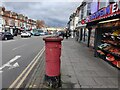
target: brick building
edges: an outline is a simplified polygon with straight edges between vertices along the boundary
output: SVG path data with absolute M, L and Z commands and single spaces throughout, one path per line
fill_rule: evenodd
M 22 14 L 18 14 L 18 13 L 6 10 L 5 7 L 0 7 L 0 32 L 4 32 L 7 31 L 11 32 L 11 34 L 15 35 L 13 34 L 17 32 L 18 33 L 22 31 L 23 30 L 31 30 L 36 28 L 36 20 L 31 19 L 26 16 Z

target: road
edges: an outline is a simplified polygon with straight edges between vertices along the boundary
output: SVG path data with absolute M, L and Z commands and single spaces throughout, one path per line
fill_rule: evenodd
M 43 48 L 44 44 L 43 40 L 41 39 L 44 37 L 38 36 L 33 36 L 29 38 L 22 38 L 19 36 L 16 37 L 12 40 L 3 41 L 2 44 L 2 66 L 0 66 L 0 68 L 3 68 L 0 71 L 1 76 L 2 74 L 2 88 L 8 88 L 14 81 L 22 72 L 29 64 L 40 51 Z

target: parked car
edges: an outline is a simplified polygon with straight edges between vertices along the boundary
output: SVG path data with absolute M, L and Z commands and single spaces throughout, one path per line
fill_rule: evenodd
M 40 33 L 38 32 L 34 32 L 34 34 L 32 35 L 36 36 L 40 36 Z
M 38 32 L 40 35 L 41 36 L 45 35 L 45 32 L 42 30 L 38 30 Z
M 57 34 L 58 36 L 62 36 L 66 34 L 65 33 L 64 31 L 58 31 Z
M 40 32 L 40 34 L 39 32 L 40 36 L 44 36 L 45 34 L 45 32 Z
M 25 32 L 21 32 L 21 37 L 31 37 L 31 33 L 24 31 Z
M 9 32 L 0 32 L 0 40 L 6 40 L 13 39 L 13 35 Z
M 0 32 L 0 40 L 4 40 L 5 38 L 5 34 L 2 32 Z

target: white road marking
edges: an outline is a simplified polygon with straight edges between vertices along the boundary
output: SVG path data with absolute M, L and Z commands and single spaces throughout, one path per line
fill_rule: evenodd
M 22 47 L 26 46 L 26 44 L 25 44 L 21 46 L 19 46 L 17 47 L 12 49 L 13 51 Z
M 19 65 L 17 61 L 16 63 L 15 63 L 9 67 L 9 69 L 13 69 L 14 68 L 19 67 Z
M 19 83 L 16 87 L 20 87 L 20 86 L 24 80 L 28 75 L 31 70 L 37 62 L 39 58 L 40 58 L 44 51 L 44 47 L 35 57 L 31 62 L 23 71 L 17 78 L 10 86 L 9 88 L 15 88 L 15 85 L 18 83 Z M 26 74 L 25 75 L 25 76 L 22 75 Z M 20 82 L 18 81 L 21 80 Z M 31 65 L 32 65 L 32 66 L 31 67 Z M 30 68 L 30 69 L 29 70 L 29 68 Z
M 37 63 L 39 59 L 42 55 L 44 51 L 44 48 L 43 48 L 40 54 L 36 60 L 35 62 L 34 60 L 34 62 L 30 68 L 26 73 L 22 79 L 21 80 L 16 87 L 16 88 L 20 88 L 20 87 L 25 79 L 26 79 L 29 74 Z
M 2 66 L 0 67 L 0 71 L 4 72 L 1 70 L 4 69 L 6 67 L 7 67 L 11 68 L 16 66 L 16 63 L 15 65 L 13 64 L 12 66 L 11 62 L 12 63 L 21 57 L 22 56 L 18 55 L 16 56 L 8 62 Z
M 11 63 L 15 61 L 21 57 L 22 56 L 18 55 L 16 56 L 12 59 L 9 61 Z

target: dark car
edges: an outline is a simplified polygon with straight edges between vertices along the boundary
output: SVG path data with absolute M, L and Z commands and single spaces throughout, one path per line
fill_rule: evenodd
M 0 40 L 6 40 L 13 39 L 13 35 L 9 32 L 0 32 Z
M 65 36 L 65 35 L 64 31 L 60 31 L 56 34 L 58 34 L 58 36 Z

